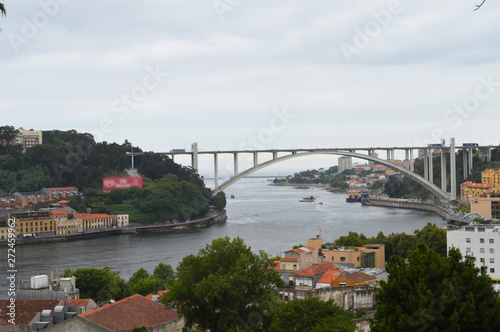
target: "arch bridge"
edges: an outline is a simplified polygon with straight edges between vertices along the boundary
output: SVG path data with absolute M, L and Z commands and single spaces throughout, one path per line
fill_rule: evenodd
M 380 147 L 358 148 L 345 148 L 297 149 L 242 150 L 214 151 L 199 151 L 196 143 L 192 143 L 192 150 L 176 149 L 169 152 L 156 152 L 163 155 L 167 155 L 174 159 L 176 155 L 190 155 L 192 168 L 198 170 L 198 157 L 202 154 L 213 155 L 215 187 L 212 191 L 214 195 L 222 191 L 242 178 L 271 165 L 291 159 L 315 155 L 337 155 L 368 160 L 376 164 L 380 164 L 407 176 L 421 185 L 442 200 L 456 200 L 456 150 L 461 149 L 463 153 L 463 166 L 464 178 L 472 173 L 472 157 L 475 150 L 479 150 L 484 161 L 491 161 L 491 150 L 494 146 L 482 146 L 472 143 L 467 143 L 460 146 L 455 146 L 455 139 L 451 137 L 449 146 L 445 146 L 445 140 L 440 144 L 431 144 L 421 147 Z M 219 185 L 219 172 L 218 157 L 222 154 L 233 154 L 233 177 Z M 433 154 L 439 154 L 441 159 L 441 179 L 447 179 L 448 168 L 450 173 L 450 183 L 441 180 L 441 187 L 436 186 L 433 182 L 434 178 L 433 169 Z M 240 172 L 238 168 L 239 155 L 248 154 L 253 155 L 253 166 Z M 413 154 L 415 150 L 419 151 L 420 155 L 424 160 L 424 177 L 414 172 L 414 158 Z M 395 163 L 394 154 L 396 150 L 405 151 L 405 158 L 404 162 Z M 258 159 L 259 154 L 272 154 L 272 159 L 259 163 Z M 379 158 L 376 151 L 386 151 L 387 155 L 386 159 Z M 450 164 L 447 168 L 447 154 L 449 154 Z M 133 157 L 136 153 L 128 153 Z

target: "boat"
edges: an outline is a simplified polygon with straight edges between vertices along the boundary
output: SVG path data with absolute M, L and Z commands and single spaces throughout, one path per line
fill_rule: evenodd
M 346 202 L 356 202 L 360 201 L 359 192 L 355 190 L 351 190 L 348 195 L 346 199 Z
M 233 199 L 236 197 L 233 195 L 229 196 Z
M 314 202 L 316 198 L 312 196 L 308 197 L 304 197 L 303 199 L 299 200 L 299 202 Z

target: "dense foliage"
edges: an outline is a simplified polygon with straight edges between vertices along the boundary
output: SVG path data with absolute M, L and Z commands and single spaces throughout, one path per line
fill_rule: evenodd
M 462 257 L 459 250 L 454 248 L 450 249 L 448 256 L 442 257 L 422 243 L 408 255 L 408 265 L 403 258 L 393 255 L 390 262 L 386 267 L 389 276 L 387 282 L 382 281 L 380 289 L 377 294 L 377 308 L 371 328 L 373 332 L 384 331 L 497 331 L 500 324 L 500 302 L 498 298 L 498 294 L 494 291 L 491 279 L 487 274 L 484 267 L 480 269 L 475 267 L 474 258 L 470 256 Z
M 227 331 L 241 329 L 247 330 L 251 327 L 263 325 L 264 311 L 274 306 L 278 298 L 277 289 L 283 285 L 283 281 L 277 271 L 271 268 L 274 260 L 262 251 L 257 254 L 244 244 L 243 239 L 226 237 L 214 240 L 197 254 L 185 256 L 177 268 L 177 280 L 171 280 L 170 290 L 161 300 L 166 306 L 173 302 L 178 312 L 184 316 L 187 327 L 196 324 L 201 328 L 213 331 Z
M 361 246 L 368 244 L 384 244 L 386 260 L 389 261 L 392 255 L 397 255 L 407 259 L 409 250 L 415 249 L 419 243 L 424 243 L 432 249 L 437 254 L 443 258 L 446 254 L 447 249 L 446 236 L 446 231 L 440 228 L 434 224 L 428 223 L 425 227 L 419 230 L 415 230 L 413 235 L 404 233 L 392 233 L 386 237 L 383 232 L 379 232 L 376 237 L 366 237 L 363 233 L 359 234 L 355 232 L 351 232 L 346 236 L 342 236 L 334 242 L 334 245 L 338 247 Z
M 314 332 L 327 332 L 331 331 L 344 332 L 354 332 L 357 326 L 352 322 L 353 314 L 346 311 L 336 305 L 333 300 L 323 301 L 314 297 L 305 299 L 300 299 L 282 303 L 277 307 L 273 313 L 270 327 L 268 331 L 272 332 L 307 331 Z

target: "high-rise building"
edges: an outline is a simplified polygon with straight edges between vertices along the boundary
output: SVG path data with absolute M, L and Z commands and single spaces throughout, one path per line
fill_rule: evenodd
M 343 172 L 344 170 L 353 168 L 352 161 L 352 157 L 350 156 L 342 156 L 338 158 L 338 172 L 339 174 Z

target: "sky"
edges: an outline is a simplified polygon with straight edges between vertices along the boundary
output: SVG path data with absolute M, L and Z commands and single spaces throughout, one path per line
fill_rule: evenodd
M 126 139 L 146 151 L 164 152 L 173 149 L 188 149 L 196 141 L 200 150 L 315 148 L 349 148 L 373 146 L 420 146 L 455 137 L 458 144 L 465 142 L 498 145 L 500 141 L 499 127 L 500 81 L 500 2 L 489 0 L 478 10 L 473 11 L 481 0 L 400 1 L 210 0 L 135 1 L 123 0 L 94 1 L 60 0 L 21 1 L 3 0 L 8 16 L 0 18 L 0 105 L 2 124 L 38 130 L 74 130 L 92 133 L 97 141 L 124 143 Z M 335 156 L 295 159 L 262 172 L 283 175 L 310 168 L 329 167 L 338 163 Z M 232 156 L 220 156 L 221 177 L 230 173 Z M 209 175 L 213 161 L 207 156 L 200 159 L 200 172 Z M 241 158 L 240 170 L 253 162 L 248 158 Z M 188 159 L 178 158 L 179 162 L 189 164 Z

